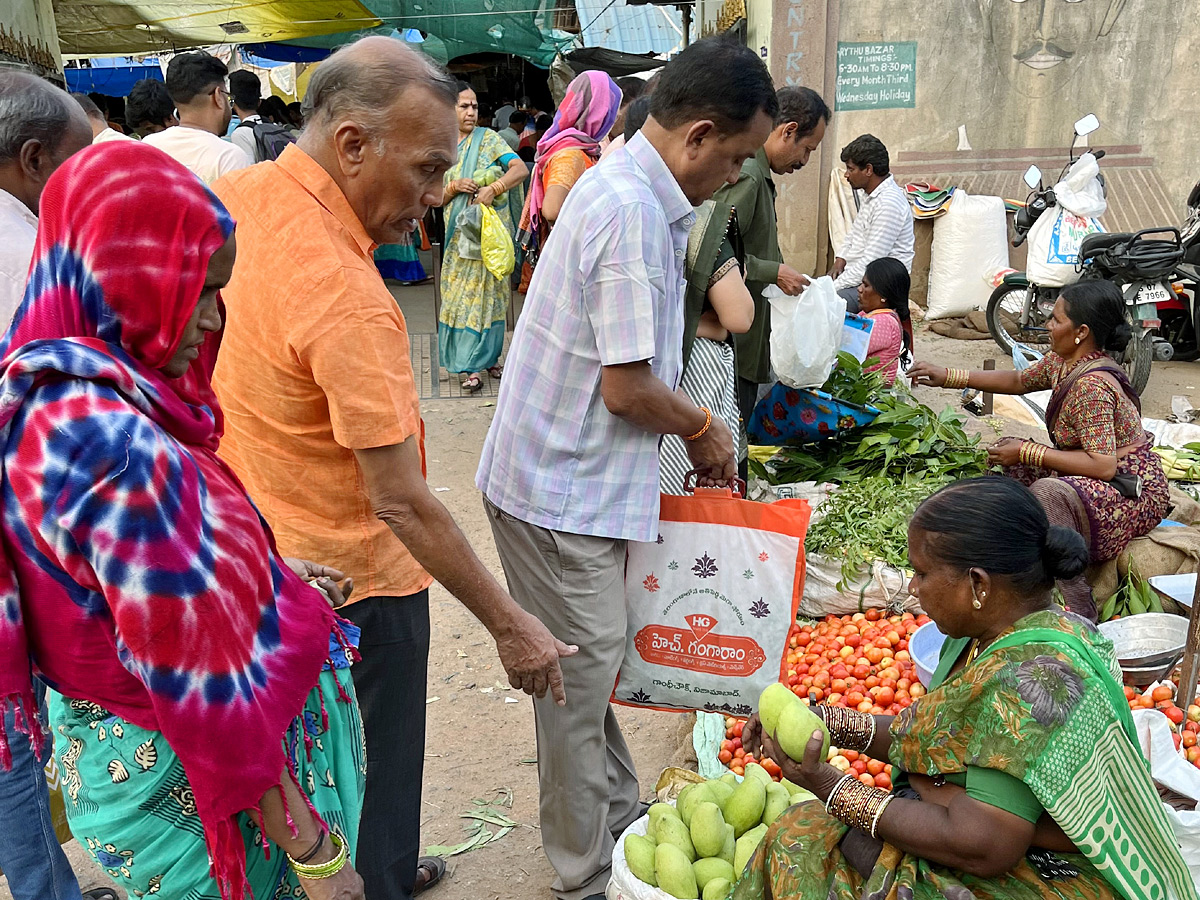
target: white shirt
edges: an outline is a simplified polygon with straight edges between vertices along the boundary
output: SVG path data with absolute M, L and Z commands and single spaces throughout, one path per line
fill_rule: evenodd
M 5 237 L 0 243 L 0 333 L 7 329 L 23 298 L 30 264 L 35 245 L 38 217 L 22 202 L 6 191 L 0 189 L 0 233 Z
M 160 149 L 192 171 L 208 186 L 224 175 L 252 165 L 254 161 L 242 149 L 216 135 L 204 130 L 188 126 L 179 125 L 168 128 L 161 132 L 147 135 L 142 142 Z
M 106 127 L 103 131 L 93 137 L 92 143 L 96 144 L 109 141 L 134 140 L 128 136 L 121 133 L 110 127 Z
M 865 203 L 855 219 L 837 256 L 846 260 L 846 268 L 835 282 L 835 288 L 854 288 L 860 284 L 867 265 L 879 258 L 892 257 L 901 261 L 910 272 L 914 254 L 913 214 L 906 193 L 890 174 L 866 198 Z
M 229 134 L 229 140 L 238 147 L 254 162 L 263 161 L 258 158 L 257 144 L 252 123 L 261 122 L 261 116 L 257 114 L 252 114 L 242 119 L 240 124 Z M 251 123 L 242 128 L 241 123 Z

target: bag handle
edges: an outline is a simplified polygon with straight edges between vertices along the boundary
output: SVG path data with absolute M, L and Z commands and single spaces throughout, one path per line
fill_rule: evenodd
M 742 499 L 746 497 L 747 486 L 745 481 L 740 478 L 734 478 L 732 486 L 714 488 L 710 487 L 699 486 L 695 481 L 700 473 L 699 469 L 693 469 L 686 473 L 683 486 L 685 493 L 694 495 L 725 499 Z

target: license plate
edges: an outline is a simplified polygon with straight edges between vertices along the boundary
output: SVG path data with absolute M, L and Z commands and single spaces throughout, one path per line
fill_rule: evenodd
M 1156 304 L 1171 301 L 1171 293 L 1161 284 L 1143 285 L 1137 292 L 1137 304 Z

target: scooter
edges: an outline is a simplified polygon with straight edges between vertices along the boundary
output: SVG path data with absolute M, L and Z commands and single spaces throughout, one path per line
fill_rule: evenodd
M 1159 317 L 1162 323 L 1156 337 L 1155 350 L 1156 359 L 1173 359 L 1191 361 L 1200 358 L 1200 345 L 1197 340 L 1196 325 L 1196 301 L 1200 293 L 1200 182 L 1196 182 L 1187 199 L 1188 214 L 1180 231 L 1184 255 L 1175 273 L 1176 281 L 1173 285 L 1173 298 L 1158 305 Z
M 1160 326 L 1157 304 L 1174 299 L 1171 277 L 1184 255 L 1179 229 L 1149 229 L 1132 234 L 1100 232 L 1086 236 L 1079 248 L 1077 267 L 1080 279 L 1105 279 L 1120 286 L 1133 336 L 1123 352 L 1113 355 L 1125 368 L 1136 391 L 1140 393 L 1148 382 L 1155 346 L 1154 333 Z M 1062 287 L 1035 284 L 1026 273 L 1017 272 L 1006 275 L 989 300 L 986 317 L 992 337 L 1006 354 L 1012 354 L 1015 344 L 1048 344 L 1049 336 L 1046 325 Z M 1037 166 L 1030 166 L 1022 178 L 1031 190 L 1025 207 L 1016 213 L 1014 247 L 1024 242 L 1037 219 L 1059 204 L 1052 187 L 1044 186 L 1042 172 Z M 1062 181 L 1077 164 L 1086 164 L 1088 153 L 1095 162 L 1103 158 L 1105 151 L 1088 149 L 1077 157 L 1074 147 L 1080 137 L 1088 137 L 1100 127 L 1096 115 L 1088 115 L 1076 122 L 1068 161 L 1055 185 Z M 1159 234 L 1168 234 L 1172 239 L 1154 238 Z

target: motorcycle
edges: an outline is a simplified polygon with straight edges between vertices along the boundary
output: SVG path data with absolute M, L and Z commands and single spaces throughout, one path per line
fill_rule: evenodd
M 1171 278 L 1184 255 L 1181 233 L 1177 228 L 1155 228 L 1132 233 L 1096 232 L 1085 237 L 1079 246 L 1076 267 L 1076 280 L 1103 279 L 1116 283 L 1122 292 L 1132 336 L 1124 351 L 1112 355 L 1125 368 L 1136 391 L 1140 393 L 1148 382 L 1155 346 L 1155 332 L 1159 328 L 1158 305 L 1175 299 Z M 986 316 L 991 335 L 1001 349 L 1011 355 L 1015 344 L 1044 345 L 1050 341 L 1046 325 L 1063 285 L 1038 284 L 1022 271 L 1006 274 L 989 299 Z M 1069 159 L 1054 187 L 1044 185 L 1041 169 L 1031 165 L 1022 178 L 1031 190 L 1025 207 L 1016 213 L 1013 246 L 1021 246 L 1040 217 L 1060 204 L 1054 189 L 1084 167 L 1092 166 L 1105 156 L 1105 151 L 1088 149 L 1077 156 L 1074 150 L 1079 138 L 1087 138 L 1099 128 L 1099 121 L 1093 114 L 1076 121 Z M 1103 192 L 1103 175 L 1095 174 Z
M 1175 273 L 1178 280 L 1174 285 L 1174 297 L 1165 303 L 1160 303 L 1158 308 L 1161 324 L 1155 346 L 1156 359 L 1173 359 L 1191 361 L 1200 358 L 1200 348 L 1195 327 L 1196 317 L 1196 299 L 1200 294 L 1200 181 L 1192 189 L 1187 200 L 1188 213 L 1181 232 L 1184 255 Z

